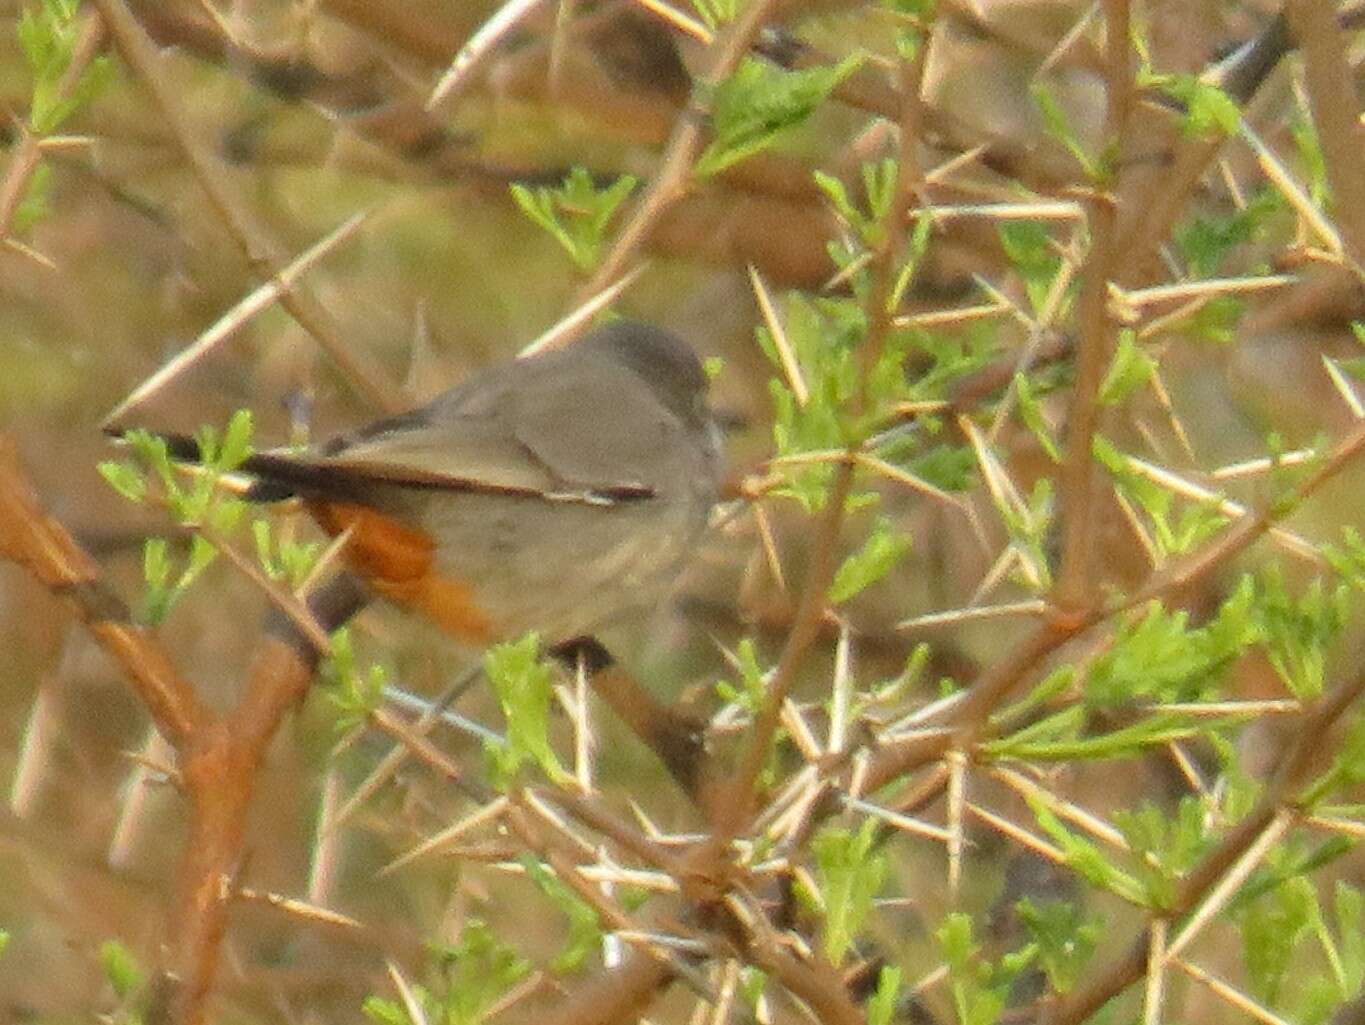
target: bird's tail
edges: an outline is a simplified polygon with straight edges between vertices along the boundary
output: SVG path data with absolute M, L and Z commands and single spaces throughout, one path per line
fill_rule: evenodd
M 321 465 L 308 454 L 270 450 L 249 454 L 229 475 L 243 482 L 237 493 L 246 500 L 263 503 L 281 501 L 298 496 L 345 497 L 354 489 L 354 483 L 334 467 Z M 168 454 L 173 461 L 200 465 L 205 460 L 198 440 L 192 436 L 173 432 L 151 432 L 165 443 Z M 126 431 L 122 429 L 108 429 L 105 434 L 120 441 L 125 440 Z

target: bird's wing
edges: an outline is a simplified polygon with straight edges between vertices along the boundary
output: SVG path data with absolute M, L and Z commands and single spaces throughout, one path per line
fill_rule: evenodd
M 304 490 L 336 492 L 375 482 L 422 488 L 500 492 L 597 503 L 627 500 L 653 495 L 660 446 L 678 425 L 629 370 L 605 360 L 571 366 L 565 374 L 528 372 L 488 381 L 482 389 L 460 387 L 424 408 L 337 440 L 312 454 L 261 453 L 244 468 L 276 483 Z

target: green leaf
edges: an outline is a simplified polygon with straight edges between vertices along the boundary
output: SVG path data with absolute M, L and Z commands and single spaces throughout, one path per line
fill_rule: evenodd
M 1064 109 L 1046 84 L 1036 80 L 1031 89 L 1031 95 L 1042 116 L 1047 133 L 1062 144 L 1078 162 L 1087 178 L 1098 180 L 1100 176 L 1099 166 L 1082 145 Z
M 14 214 L 13 225 L 16 234 L 27 234 L 35 224 L 49 215 L 51 211 L 52 179 L 52 168 L 47 162 L 39 162 L 31 175 L 23 197 Z
M 145 588 L 142 605 L 144 621 L 153 626 L 160 624 L 169 612 L 175 596 L 169 586 L 171 566 L 167 541 L 163 538 L 149 538 L 144 542 L 143 557 L 143 572 Z
M 1139 906 L 1146 906 L 1147 893 L 1139 881 L 1113 864 L 1112 859 L 1093 842 L 1067 828 L 1047 806 L 1036 798 L 1029 796 L 1027 800 L 1038 823 L 1065 855 L 1067 864 L 1084 879 Z
M 1102 406 L 1113 406 L 1119 404 L 1136 390 L 1146 385 L 1152 378 L 1157 366 L 1156 361 L 1139 347 L 1133 331 L 1126 329 L 1120 332 L 1113 360 L 1101 385 L 1098 398 Z
M 724 701 L 736 704 L 753 715 L 758 713 L 764 704 L 766 696 L 766 673 L 758 659 L 755 643 L 751 637 L 743 637 L 738 643 L 735 654 L 740 677 L 738 687 L 723 680 L 716 683 L 716 692 Z
M 614 213 L 635 188 L 639 180 L 629 175 L 620 176 L 609 185 L 599 189 L 585 167 L 574 166 L 559 187 L 533 189 L 514 183 L 510 188 L 513 199 L 525 215 L 559 242 L 579 269 L 585 272 L 592 270 L 599 261 L 608 226 Z
M 732 75 L 715 89 L 712 115 L 713 139 L 695 164 L 695 173 L 700 177 L 709 177 L 773 145 L 780 137 L 806 120 L 837 85 L 861 64 L 863 55 L 853 54 L 837 64 L 787 72 L 756 58 L 746 58 Z
M 1003 251 L 1022 279 L 1034 313 L 1042 310 L 1053 287 L 1054 280 L 1061 270 L 1063 261 L 1046 227 L 1041 222 L 1022 220 L 1002 221 L 996 228 Z
M 859 550 L 846 558 L 836 571 L 829 593 L 829 601 L 835 605 L 845 602 L 872 584 L 882 579 L 910 551 L 911 541 L 909 536 L 900 533 L 888 518 L 880 516 Z
M 540 658 L 538 635 L 531 633 L 517 641 L 497 645 L 487 652 L 484 662 L 485 672 L 497 696 L 507 721 L 506 741 L 498 757 L 504 759 L 504 783 L 510 784 L 510 777 L 528 763 L 535 763 L 549 779 L 555 782 L 565 782 L 569 777 L 558 761 L 549 741 L 549 714 L 552 695 L 552 667 Z
M 887 865 L 885 854 L 875 848 L 876 823 L 868 818 L 855 833 L 843 828 L 826 828 L 816 835 L 810 844 L 816 860 L 818 881 L 825 911 L 824 952 L 835 966 L 841 962 L 859 931 L 885 878 Z
M 1060 993 L 1069 993 L 1088 966 L 1103 931 L 1102 922 L 1097 918 L 1086 918 L 1078 907 L 1066 901 L 1052 900 L 1036 903 L 1026 896 L 1015 904 L 1016 910 L 1037 949 L 1040 964 L 1054 990 Z
M 366 996 L 362 1004 L 362 1012 L 372 1021 L 380 1025 L 414 1025 L 405 1007 L 396 1001 L 374 995 Z
M 709 28 L 714 30 L 734 19 L 747 0 L 691 0 L 693 8 Z
M 231 472 L 241 465 L 253 452 L 251 441 L 254 428 L 252 414 L 249 409 L 239 409 L 232 416 L 224 433 L 222 446 L 214 467 L 223 472 Z
M 867 1025 L 892 1025 L 902 981 L 902 972 L 898 966 L 884 965 L 879 972 L 877 990 L 867 1002 L 866 1017 Z
M 1187 137 L 1208 140 L 1214 140 L 1236 134 L 1240 128 L 1241 112 L 1235 100 L 1213 83 L 1193 75 L 1174 75 L 1165 77 L 1164 90 L 1184 105 L 1185 113 L 1182 123 L 1183 132 Z
M 98 471 L 110 486 L 126 499 L 135 503 L 140 503 L 145 500 L 147 489 L 146 481 L 136 467 L 126 462 L 104 461 L 98 464 Z
M 104 975 L 113 988 L 116 995 L 121 1001 L 143 988 L 145 977 L 136 958 L 128 948 L 118 941 L 110 939 L 102 943 L 99 949 L 99 958 Z
M 602 932 L 597 912 L 545 865 L 536 858 L 524 853 L 518 859 L 530 877 L 542 891 L 569 919 L 569 932 L 564 946 L 551 963 L 552 970 L 560 975 L 579 970 L 588 957 L 601 942 Z
M 1339 970 L 1343 1000 L 1355 1000 L 1365 987 L 1365 898 L 1357 888 L 1342 880 L 1337 880 L 1334 892 L 1334 912 L 1336 917 L 1339 942 Z
M 1309 181 L 1308 191 L 1311 199 L 1320 208 L 1325 208 L 1331 198 L 1331 191 L 1326 170 L 1326 160 L 1314 121 L 1310 115 L 1303 111 L 1299 111 L 1289 119 L 1290 131 Z
M 1043 414 L 1041 404 L 1035 396 L 1026 375 L 1021 372 L 1015 375 L 1014 381 L 1017 404 L 1021 419 L 1042 447 L 1044 451 L 1054 463 L 1060 464 L 1062 460 L 1061 451 L 1048 426 Z

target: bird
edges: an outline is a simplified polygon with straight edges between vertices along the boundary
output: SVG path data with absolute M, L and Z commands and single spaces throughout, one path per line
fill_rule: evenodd
M 708 378 L 692 347 L 672 333 L 648 324 L 616 319 L 567 347 L 488 366 L 419 408 L 360 427 L 304 451 L 270 450 L 250 455 L 238 469 L 251 479 L 245 495 L 260 502 L 297 497 L 324 532 L 346 537 L 342 559 L 375 593 L 421 614 L 461 642 L 486 646 L 534 631 L 550 649 L 584 639 L 624 617 L 656 605 L 697 546 L 721 487 L 721 439 L 707 400 Z

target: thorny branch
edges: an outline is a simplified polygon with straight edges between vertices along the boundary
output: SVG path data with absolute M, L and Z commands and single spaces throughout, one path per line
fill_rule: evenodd
M 121 54 L 147 88 L 191 166 L 203 190 L 254 271 L 264 279 L 281 274 L 289 263 L 285 250 L 273 239 L 239 194 L 222 159 L 196 137 L 178 98 L 163 76 L 155 48 L 123 0 L 94 0 Z M 330 313 L 299 284 L 282 292 L 279 303 L 315 338 L 361 395 L 382 412 L 396 413 L 406 406 L 369 359 L 348 347 Z
M 1093 603 L 1098 581 L 1094 569 L 1097 509 L 1103 483 L 1091 450 L 1101 414 L 1100 387 L 1114 351 L 1117 328 L 1108 311 L 1108 283 L 1114 277 L 1119 254 L 1116 235 L 1117 210 L 1112 195 L 1101 191 L 1090 199 L 1090 247 L 1082 273 L 1082 288 L 1077 315 L 1078 344 L 1075 381 L 1067 418 L 1066 454 L 1059 481 L 1062 523 L 1061 567 L 1053 600 L 1059 609 L 1068 614 L 1083 614 Z M 1104 5 L 1107 43 L 1106 86 L 1106 119 L 1101 166 L 1112 166 L 1118 159 L 1133 88 L 1134 60 L 1130 35 L 1130 14 L 1128 0 L 1109 0 Z
M 274 621 L 252 669 L 243 701 L 225 717 L 217 716 L 200 701 L 193 683 L 178 672 L 151 630 L 134 624 L 130 611 L 102 580 L 97 566 L 61 525 L 42 510 L 20 465 L 14 443 L 0 436 L 0 556 L 20 564 L 53 593 L 68 600 L 98 643 L 116 659 L 158 728 L 177 753 L 180 776 L 191 803 L 191 822 L 180 871 L 181 902 L 172 920 L 175 939 L 167 968 L 159 981 L 153 1019 L 192 1025 L 204 1019 L 206 1001 L 215 975 L 233 881 L 242 856 L 243 831 L 260 762 L 281 721 L 306 690 L 318 658 L 307 639 L 282 616 Z M 312 597 L 313 613 L 325 624 L 334 626 L 348 618 L 366 599 L 345 576 Z

